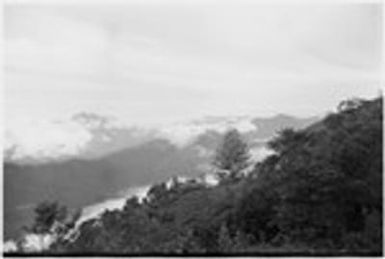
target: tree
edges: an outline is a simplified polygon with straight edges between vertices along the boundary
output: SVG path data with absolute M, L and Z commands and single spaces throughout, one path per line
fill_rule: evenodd
M 62 252 L 62 244 L 67 242 L 68 240 L 74 232 L 72 231 L 75 227 L 77 222 L 81 215 L 81 209 L 69 209 L 65 206 L 60 205 L 58 202 L 43 201 L 34 208 L 35 216 L 33 223 L 30 227 L 23 227 L 27 234 L 31 234 L 38 238 L 38 243 L 32 243 L 25 238 L 20 241 L 20 250 L 25 252 L 34 251 L 43 251 L 43 250 L 54 253 L 58 252 Z M 28 243 L 34 247 L 29 247 Z
M 305 140 L 306 139 L 306 135 L 302 132 L 298 131 L 296 131 L 292 128 L 285 128 L 281 130 L 280 130 L 277 135 L 273 139 L 268 142 L 268 147 L 273 150 L 278 154 L 282 154 L 292 149 L 294 145 L 299 145 L 301 141 Z
M 223 224 L 218 231 L 217 246 L 218 252 L 221 253 L 237 253 L 244 251 L 250 244 L 250 237 L 246 235 L 242 232 L 238 230 L 236 231 L 235 235 L 231 235 L 227 226 Z
M 238 229 L 247 234 L 251 235 L 260 242 L 263 242 L 274 237 L 277 231 L 276 227 L 269 222 L 274 218 L 275 214 L 274 208 L 278 201 L 278 198 L 274 188 L 263 186 L 256 186 L 250 190 L 246 190 L 240 199 L 237 203 L 234 215 L 237 226 Z
M 48 249 L 51 244 L 50 240 L 45 237 L 55 235 L 61 234 L 61 226 L 68 216 L 68 212 L 66 206 L 61 206 L 56 202 L 51 202 L 45 201 L 40 203 L 36 206 L 34 210 L 35 214 L 35 218 L 32 226 L 28 227 L 24 227 L 24 229 L 28 234 L 32 234 L 38 238 L 38 244 L 33 242 L 32 247 L 28 247 L 31 242 L 29 242 L 24 237 L 20 242 L 20 247 L 21 251 L 30 251 L 43 249 L 44 250 Z
M 214 160 L 214 165 L 223 170 L 229 171 L 231 176 L 238 176 L 239 172 L 246 168 L 250 164 L 248 163 L 249 157 L 248 148 L 247 144 L 243 141 L 241 135 L 236 129 L 232 129 L 225 133 L 222 142 L 216 152 Z
M 31 229 L 33 233 L 40 234 L 48 234 L 51 230 L 54 225 L 56 221 L 60 222 L 64 220 L 67 216 L 67 209 L 65 206 L 61 206 L 56 202 L 49 202 L 45 201 L 37 205 L 35 209 L 35 220 L 33 225 Z
M 217 244 L 219 252 L 225 253 L 228 252 L 232 252 L 234 244 L 234 243 L 228 229 L 225 225 L 222 225 L 220 229 L 219 230 L 217 242 L 219 244 Z

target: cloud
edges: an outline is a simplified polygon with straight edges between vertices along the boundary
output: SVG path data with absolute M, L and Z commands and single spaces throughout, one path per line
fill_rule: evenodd
M 76 228 L 80 226 L 84 222 L 91 219 L 97 218 L 103 214 L 107 210 L 122 210 L 128 198 L 137 197 L 140 202 L 147 196 L 147 193 L 151 186 L 140 186 L 134 187 L 129 188 L 123 193 L 121 193 L 121 197 L 110 199 L 104 201 L 99 203 L 93 204 L 82 209 L 82 214 L 80 218 L 76 223 Z
M 256 130 L 256 126 L 251 122 L 251 118 L 221 118 L 223 119 L 212 122 L 206 121 L 205 120 L 171 124 L 162 126 L 158 128 L 158 136 L 167 139 L 172 143 L 180 147 L 184 147 L 192 142 L 201 134 L 203 134 L 208 131 L 214 131 L 219 133 L 223 133 L 232 128 L 236 128 L 239 132 L 244 133 L 250 132 Z
M 16 252 L 17 250 L 17 245 L 15 241 L 9 240 L 10 241 L 6 241 L 3 245 L 3 251 L 6 252 Z
M 281 112 L 303 116 L 318 114 L 331 109 L 342 99 L 354 96 L 369 97 L 377 93 L 379 86 L 379 69 L 381 46 L 381 14 L 380 5 L 373 4 L 345 5 L 200 5 L 191 6 L 173 5 L 120 5 L 53 6 L 43 5 L 6 5 L 5 12 L 5 120 L 7 126 L 6 147 L 23 146 L 23 150 L 13 149 L 21 156 L 57 156 L 65 154 L 74 154 L 83 148 L 92 137 L 87 130 L 73 122 L 66 122 L 58 118 L 68 117 L 81 111 L 112 115 L 125 124 L 146 125 L 172 124 L 173 129 L 165 129 L 163 133 L 179 143 L 190 142 L 191 136 L 206 129 L 203 125 L 186 127 L 171 123 L 176 121 L 193 119 L 208 115 L 221 116 L 266 116 Z M 51 123 L 55 119 L 62 122 Z
M 378 89 L 381 45 L 381 18 L 380 5 L 253 5 L 235 5 L 194 5 L 190 6 L 176 5 L 149 5 L 25 6 L 7 5 L 5 11 L 6 117 L 25 117 L 45 118 L 73 114 L 82 110 L 103 113 L 111 113 L 123 120 L 136 124 L 196 117 L 206 115 L 243 114 L 258 111 L 258 115 L 290 109 L 294 114 L 307 115 L 315 110 L 324 110 L 335 104 L 338 100 L 358 93 L 368 96 Z M 317 92 L 317 107 L 313 98 L 301 99 L 301 106 L 297 100 L 301 93 Z M 351 82 L 360 82 L 360 86 L 351 86 Z M 330 92 L 338 93 L 330 97 Z
M 25 158 L 36 159 L 52 159 L 76 155 L 82 150 L 91 139 L 93 135 L 83 127 L 75 122 L 67 121 L 31 121 L 27 122 L 23 121 L 16 121 L 12 124 L 8 124 L 6 129 L 5 144 L 5 150 L 11 150 L 11 158 L 16 160 Z
M 53 235 L 47 234 L 34 234 L 30 233 L 32 234 L 27 234 L 23 236 L 23 241 L 21 245 L 22 251 L 18 251 L 18 247 L 17 242 L 13 240 L 9 240 L 7 241 L 3 244 L 3 248 L 4 252 L 37 252 L 45 250 L 47 250 L 51 244 L 55 241 L 55 237 Z

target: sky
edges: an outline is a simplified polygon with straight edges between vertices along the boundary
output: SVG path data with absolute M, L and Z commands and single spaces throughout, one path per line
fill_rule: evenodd
M 141 124 L 197 118 L 205 116 L 232 116 L 237 115 L 270 116 L 280 112 L 305 117 L 319 114 L 332 109 L 343 99 L 356 96 L 363 97 L 373 97 L 379 93 L 382 51 L 382 8 L 380 4 L 256 4 L 248 3 L 224 5 L 219 3 L 177 4 L 108 4 L 102 5 L 82 4 L 51 5 L 47 4 L 7 4 L 4 9 L 5 77 L 5 121 L 9 124 L 14 121 L 35 120 L 52 120 L 83 112 L 92 112 L 114 116 L 128 123 Z

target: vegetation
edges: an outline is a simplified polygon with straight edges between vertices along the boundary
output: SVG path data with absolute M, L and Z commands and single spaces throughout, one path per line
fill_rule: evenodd
M 49 253 L 115 253 L 133 254 L 164 253 L 180 254 L 223 253 L 282 254 L 301 253 L 339 255 L 349 253 L 372 255 L 382 255 L 382 133 L 382 97 L 371 101 L 358 100 L 342 102 L 337 113 L 330 114 L 323 120 L 304 130 L 283 129 L 268 145 L 276 153 L 254 166 L 252 172 L 236 180 L 230 177 L 215 187 L 208 188 L 193 181 L 168 188 L 165 184 L 154 185 L 145 200 L 141 203 L 135 198 L 128 199 L 123 210 L 107 211 L 98 219 L 93 219 L 83 223 L 77 231 L 77 237 L 71 241 L 62 239 L 51 246 Z M 218 150 L 215 161 L 216 165 L 235 174 L 245 167 L 247 159 L 247 149 L 235 130 L 226 134 L 222 145 Z M 52 219 L 39 209 L 35 225 L 44 232 L 51 224 Z
M 249 165 L 248 163 L 249 157 L 247 144 L 243 141 L 241 135 L 236 129 L 232 129 L 225 133 L 224 137 L 222 142 L 217 150 L 214 161 L 214 165 L 215 165 L 220 169 L 228 171 L 233 178 L 236 176 L 244 169 Z

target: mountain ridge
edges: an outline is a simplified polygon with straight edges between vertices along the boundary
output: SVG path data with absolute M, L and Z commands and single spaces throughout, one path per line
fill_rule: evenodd
M 254 139 L 259 138 L 264 139 L 271 136 L 271 133 L 284 126 L 298 128 L 315 121 L 318 117 L 300 118 L 281 114 L 267 118 L 255 118 L 248 116 L 220 117 L 207 117 L 182 123 L 175 123 L 158 127 L 125 125 L 113 117 L 84 112 L 73 115 L 69 121 L 58 121 L 32 125 L 36 128 L 29 136 L 17 129 L 6 129 L 5 146 L 3 151 L 5 161 L 9 162 L 31 164 L 48 163 L 58 160 L 68 160 L 79 157 L 87 159 L 92 158 L 99 158 L 124 149 L 141 145 L 152 140 L 163 139 L 168 140 L 176 146 L 183 147 L 190 144 L 203 135 L 209 132 L 223 133 L 227 129 L 231 127 L 236 128 L 242 133 L 252 132 Z M 42 144 L 35 135 L 52 135 L 52 143 L 47 142 Z

